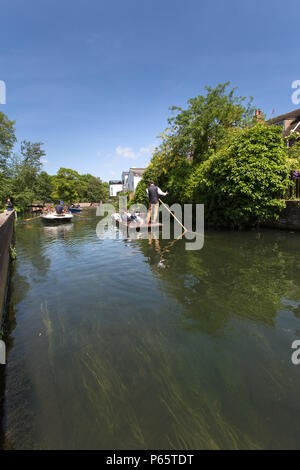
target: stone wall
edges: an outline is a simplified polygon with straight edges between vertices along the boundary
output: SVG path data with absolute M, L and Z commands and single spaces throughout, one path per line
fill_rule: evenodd
M 279 219 L 275 221 L 266 221 L 263 225 L 268 227 L 275 228 L 291 230 L 300 230 L 300 201 L 286 201 L 286 208 L 279 214 Z
M 0 327 L 2 322 L 2 317 L 6 290 L 10 258 L 9 247 L 13 243 L 14 231 L 14 225 L 15 215 L 14 211 L 9 213 L 4 213 L 0 214 Z

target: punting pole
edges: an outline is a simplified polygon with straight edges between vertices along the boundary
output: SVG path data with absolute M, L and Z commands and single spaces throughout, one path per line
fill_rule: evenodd
M 169 209 L 160 198 L 159 200 L 161 203 L 173 217 L 182 227 L 186 232 L 188 232 L 193 233 L 193 232 L 187 229 L 179 220 Z

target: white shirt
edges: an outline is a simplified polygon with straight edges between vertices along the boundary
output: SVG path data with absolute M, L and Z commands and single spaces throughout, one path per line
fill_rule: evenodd
M 164 196 L 168 193 L 165 193 L 162 191 L 161 190 L 159 187 L 157 187 L 158 191 L 158 195 L 163 196 Z M 149 196 L 148 192 L 148 188 L 146 189 L 147 195 L 148 196 Z

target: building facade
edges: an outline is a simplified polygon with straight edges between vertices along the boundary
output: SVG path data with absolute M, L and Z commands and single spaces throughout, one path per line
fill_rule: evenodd
M 128 171 L 124 171 L 123 170 L 122 175 L 123 191 L 128 191 L 128 179 L 129 173 Z
M 109 182 L 109 196 L 112 197 L 116 197 L 118 193 L 123 191 L 123 182 L 119 180 L 112 180 L 110 181 Z
M 137 185 L 142 178 L 143 173 L 145 172 L 146 168 L 130 168 L 128 176 L 128 191 L 135 192 Z
M 268 120 L 267 123 L 271 125 L 276 125 L 282 127 L 283 137 L 287 137 L 291 134 L 295 135 L 299 134 L 300 137 L 300 109 L 298 109 L 293 111 Z

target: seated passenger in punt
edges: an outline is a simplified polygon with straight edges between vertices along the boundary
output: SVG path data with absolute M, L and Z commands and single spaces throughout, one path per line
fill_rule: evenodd
M 118 211 L 116 209 L 115 212 L 111 215 L 112 219 L 114 219 L 116 221 L 120 221 L 121 219 L 121 217 Z
M 62 215 L 64 211 L 64 203 L 65 202 L 61 201 L 60 202 L 55 208 L 57 216 L 58 215 Z

